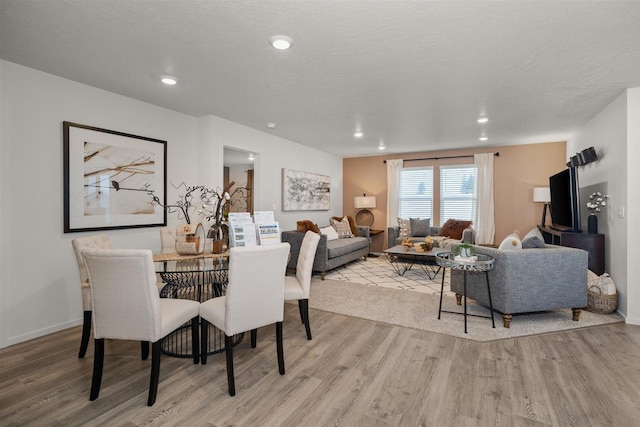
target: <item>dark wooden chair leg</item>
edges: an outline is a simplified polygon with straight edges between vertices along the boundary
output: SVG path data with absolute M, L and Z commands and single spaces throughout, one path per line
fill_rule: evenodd
M 252 348 L 256 348 L 257 344 L 257 329 L 253 329 L 252 331 L 251 329 L 251 346 Z
M 201 364 L 206 364 L 207 362 L 208 340 L 209 322 L 202 318 L 201 321 L 201 341 L 200 339 L 201 349 L 200 356 L 201 360 Z
M 277 353 L 279 372 L 281 375 L 285 375 L 285 369 L 283 349 L 283 322 L 276 322 L 276 333 Z
M 304 315 L 302 303 L 302 300 L 298 300 L 299 314 L 300 314 L 301 322 L 302 323 L 304 324 Z
M 83 326 L 82 330 L 81 343 L 79 351 L 78 358 L 82 358 L 86 355 L 86 351 L 87 351 L 90 338 L 91 327 L 92 321 L 92 311 L 84 311 L 83 316 Z
M 225 333 L 225 348 L 227 368 L 228 388 L 230 397 L 235 395 L 234 369 L 233 366 L 233 336 L 227 336 Z
M 302 306 L 303 320 L 307 337 L 308 340 L 312 340 L 312 336 L 310 328 L 309 312 L 308 299 L 302 299 L 304 300 L 299 300 L 299 302 Z
M 580 315 L 582 310 L 579 308 L 573 308 L 572 311 L 573 313 L 572 320 L 577 322 L 578 320 L 579 322 Z
M 147 405 L 152 407 L 156 400 L 159 377 L 161 354 L 161 347 L 162 339 L 152 343 L 152 353 L 151 374 L 150 379 L 148 401 Z
M 199 316 L 195 316 L 191 321 L 192 337 L 192 351 L 194 364 L 198 364 L 200 359 L 199 331 Z
M 147 341 L 141 341 L 141 356 L 142 360 L 147 360 L 149 355 L 149 342 Z
M 104 339 L 94 339 L 94 362 L 92 380 L 90 395 L 90 400 L 92 401 L 96 400 L 99 394 L 101 383 L 103 369 L 104 355 Z

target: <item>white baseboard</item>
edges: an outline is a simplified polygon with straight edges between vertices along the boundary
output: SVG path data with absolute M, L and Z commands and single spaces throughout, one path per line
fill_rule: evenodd
M 78 319 L 66 322 L 24 334 L 8 338 L 6 344 L 7 347 L 13 345 L 46 335 L 66 329 L 77 326 L 82 324 L 83 319 Z

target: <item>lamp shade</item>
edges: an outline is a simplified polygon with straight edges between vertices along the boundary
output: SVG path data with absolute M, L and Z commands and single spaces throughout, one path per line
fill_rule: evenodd
M 375 208 L 376 206 L 376 198 L 373 196 L 356 196 L 358 197 L 354 197 L 354 207 L 357 209 L 364 209 Z
M 533 189 L 533 202 L 537 202 L 548 203 L 550 202 L 550 188 L 548 187 L 538 187 Z

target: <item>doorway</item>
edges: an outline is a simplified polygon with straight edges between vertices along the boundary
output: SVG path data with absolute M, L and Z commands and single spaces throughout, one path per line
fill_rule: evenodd
M 224 171 L 223 182 L 224 188 L 229 188 L 229 192 L 232 196 L 231 203 L 228 204 L 229 208 L 227 212 L 248 212 L 253 216 L 254 208 L 254 169 L 255 155 L 252 153 L 231 148 L 224 147 L 223 158 Z

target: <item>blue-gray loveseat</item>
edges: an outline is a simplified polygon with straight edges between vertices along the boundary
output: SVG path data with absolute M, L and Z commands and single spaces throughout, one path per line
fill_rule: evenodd
M 328 241 L 326 235 L 320 234 L 320 241 L 319 241 L 313 266 L 313 271 L 321 273 L 321 279 L 324 280 L 326 272 L 330 270 L 348 263 L 363 257 L 366 258 L 370 250 L 370 228 L 367 226 L 357 226 L 360 237 L 344 238 Z M 282 241 L 290 243 L 291 249 L 291 256 L 288 264 L 288 268 L 296 269 L 299 252 L 305 233 L 294 230 L 282 231 Z
M 502 250 L 480 246 L 474 246 L 477 253 L 494 256 L 494 269 L 489 272 L 490 286 L 493 308 L 503 314 L 503 326 L 509 329 L 513 314 L 572 308 L 574 321 L 578 321 L 582 308 L 587 307 L 587 296 L 588 252 L 580 249 L 545 244 L 545 247 L 513 250 Z M 469 273 L 467 277 L 467 296 L 485 306 L 490 307 L 484 273 Z M 451 291 L 456 293 L 458 304 L 463 293 L 463 271 L 453 270 L 451 274 Z

